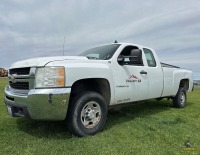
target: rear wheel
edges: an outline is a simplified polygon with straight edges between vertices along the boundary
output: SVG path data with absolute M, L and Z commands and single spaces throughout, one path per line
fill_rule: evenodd
M 75 97 L 71 100 L 67 116 L 67 124 L 70 131 L 75 135 L 83 137 L 83 136 L 92 135 L 102 130 L 106 122 L 107 116 L 107 105 L 103 97 L 99 94 L 95 92 L 89 92 L 89 91 L 81 94 Z
M 173 103 L 174 107 L 179 108 L 184 108 L 186 106 L 186 102 L 187 96 L 186 95 L 186 91 L 184 87 L 180 87 L 176 95 L 173 100 Z

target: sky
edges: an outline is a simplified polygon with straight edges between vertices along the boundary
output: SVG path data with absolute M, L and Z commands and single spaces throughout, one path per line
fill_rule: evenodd
M 192 70 L 194 74 L 194 79 L 200 80 L 200 0 L 150 0 L 146 1 L 132 0 L 121 1 L 115 0 L 41 0 L 0 0 L 0 67 L 9 68 L 13 62 L 30 58 L 48 56 L 59 56 L 63 55 L 63 43 L 64 45 L 64 55 L 76 55 L 89 48 L 104 44 L 112 43 L 116 40 L 120 42 L 140 44 L 155 49 L 161 61 L 163 62 Z

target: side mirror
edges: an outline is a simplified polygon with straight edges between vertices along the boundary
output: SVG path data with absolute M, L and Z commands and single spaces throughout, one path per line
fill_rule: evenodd
M 122 65 L 124 61 L 124 56 L 123 55 L 119 55 L 119 57 L 117 59 L 118 63 Z
M 142 51 L 139 49 L 134 49 L 131 51 L 131 55 L 129 59 L 130 59 L 131 64 L 134 64 L 138 65 L 143 64 L 142 61 Z

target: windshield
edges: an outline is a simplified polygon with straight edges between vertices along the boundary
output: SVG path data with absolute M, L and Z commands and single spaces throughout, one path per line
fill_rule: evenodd
M 120 45 L 121 44 L 109 44 L 111 45 L 106 45 L 102 46 L 89 49 L 84 52 L 79 55 L 81 56 L 85 56 L 89 59 L 94 59 L 107 60 L 111 58 Z

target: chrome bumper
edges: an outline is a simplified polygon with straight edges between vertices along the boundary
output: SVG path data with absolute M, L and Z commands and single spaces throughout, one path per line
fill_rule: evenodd
M 13 92 L 12 91 L 8 85 L 5 89 L 5 104 L 7 105 L 9 113 L 14 117 L 17 116 L 21 116 L 37 120 L 64 120 L 66 117 L 68 106 L 71 89 L 72 88 L 65 88 L 45 89 L 31 89 L 28 93 L 27 95 L 21 94 L 17 94 Z

